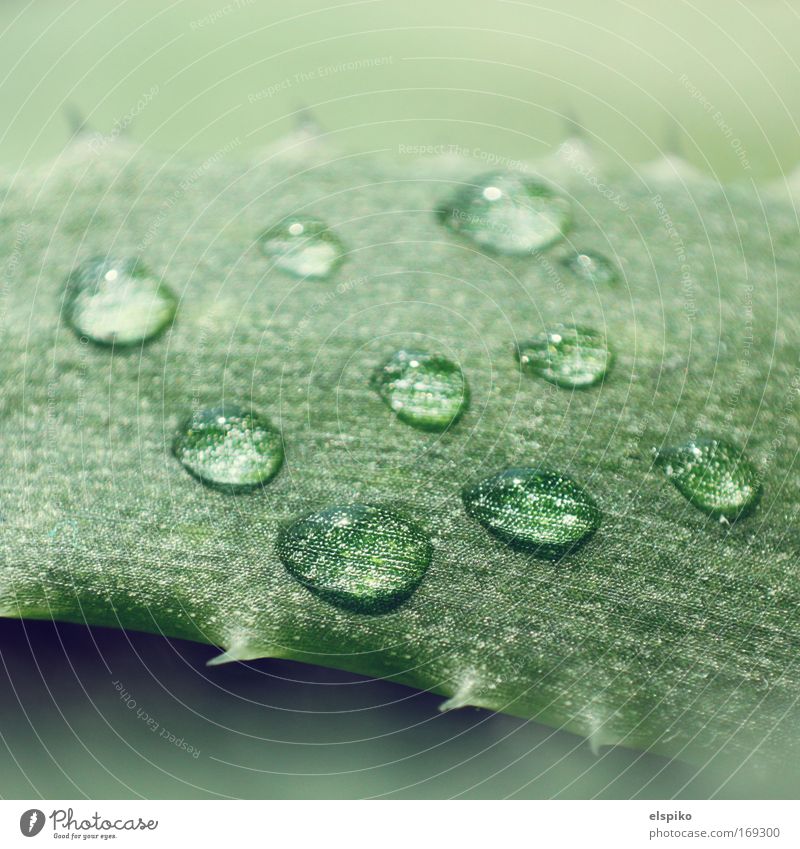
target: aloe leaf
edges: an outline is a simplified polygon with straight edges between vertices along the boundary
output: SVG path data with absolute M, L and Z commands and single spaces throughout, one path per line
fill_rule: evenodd
M 482 170 L 469 160 L 410 163 L 334 150 L 305 133 L 247 160 L 235 141 L 203 161 L 161 157 L 122 141 L 82 136 L 54 163 L 36 172 L 4 176 L 1 239 L 4 259 L 0 612 L 4 615 L 123 627 L 192 639 L 220 647 L 211 664 L 263 657 L 290 658 L 385 678 L 444 695 L 443 709 L 473 705 L 526 717 L 585 734 L 595 745 L 622 744 L 703 762 L 716 755 L 769 762 L 797 752 L 800 625 L 798 571 L 800 318 L 798 228 L 791 195 L 748 184 L 722 187 L 684 169 L 672 158 L 635 172 L 594 160 L 583 142 L 571 142 L 528 173 L 571 202 L 571 227 L 558 243 L 510 257 L 486 252 L 441 223 L 440 203 Z M 401 514 L 431 541 L 430 563 L 415 591 L 388 611 L 350 609 L 291 575 L 279 556 L 278 538 L 302 517 L 356 502 Z M 492 533 L 464 509 L 461 490 L 513 467 L 548 468 L 577 482 L 597 504 L 601 522 L 587 543 L 548 558 Z M 79 337 L 65 319 L 65 279 L 87 257 L 138 256 L 179 298 L 175 325 L 145 345 L 99 346 Z M 176 431 L 193 411 L 231 403 L 259 409 L 284 435 L 284 466 L 267 484 L 241 492 L 205 486 L 172 456 Z M 762 495 L 755 510 L 733 521 L 696 509 L 655 463 L 655 451 L 694 439 L 721 439 L 744 450 L 759 475 Z M 374 370 L 399 350 L 428 350 L 458 363 L 469 385 L 470 406 L 443 431 L 413 427 L 393 413 L 374 387 Z M 571 388 L 524 373 L 515 355 L 520 344 L 560 324 L 593 328 L 606 338 L 615 361 L 600 385 Z M 259 248 L 260 234 L 289 215 L 325 221 L 346 253 L 329 278 L 291 276 Z M 583 250 L 607 258 L 619 271 L 597 279 L 569 270 Z

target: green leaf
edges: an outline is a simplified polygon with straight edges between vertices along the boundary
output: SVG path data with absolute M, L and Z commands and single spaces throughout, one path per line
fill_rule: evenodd
M 0 234 L 4 259 L 0 611 L 4 614 L 138 629 L 204 641 L 224 649 L 212 663 L 266 656 L 292 658 L 388 678 L 445 695 L 445 709 L 474 704 L 574 730 L 598 745 L 618 743 L 701 761 L 719 755 L 741 761 L 797 757 L 800 603 L 798 572 L 800 325 L 798 225 L 791 199 L 749 184 L 722 187 L 688 173 L 671 159 L 636 173 L 594 161 L 578 141 L 529 171 L 571 202 L 573 222 L 567 237 L 547 250 L 508 257 L 483 252 L 437 220 L 434 209 L 482 170 L 466 160 L 408 163 L 335 151 L 302 134 L 250 161 L 239 158 L 235 142 L 201 162 L 162 158 L 117 141 L 85 136 L 43 171 L 6 176 Z M 280 532 L 305 515 L 358 502 L 401 514 L 432 542 L 432 558 L 416 591 L 401 605 L 379 614 L 339 606 L 290 575 L 275 547 Z M 550 560 L 495 536 L 463 509 L 461 490 L 510 467 L 545 468 L 573 479 L 599 505 L 601 524 L 585 545 Z M 82 341 L 64 319 L 64 280 L 86 257 L 137 256 L 180 298 L 174 327 L 144 346 L 110 349 Z M 188 474 L 171 452 L 176 431 L 193 411 L 231 403 L 261 411 L 284 435 L 285 465 L 264 487 L 241 493 L 212 489 Z M 655 465 L 653 449 L 716 438 L 742 448 L 760 476 L 762 497 L 755 511 L 730 524 L 695 508 Z M 376 369 L 398 350 L 427 351 L 459 363 L 469 385 L 470 407 L 443 433 L 412 427 L 394 414 L 371 384 Z M 520 370 L 516 346 L 560 324 L 593 328 L 609 342 L 614 366 L 600 385 L 570 390 Z M 344 261 L 327 280 L 296 278 L 278 269 L 257 245 L 263 230 L 294 214 L 323 220 L 346 249 Z M 573 255 L 586 251 L 610 258 L 620 273 L 592 278 L 569 271 Z

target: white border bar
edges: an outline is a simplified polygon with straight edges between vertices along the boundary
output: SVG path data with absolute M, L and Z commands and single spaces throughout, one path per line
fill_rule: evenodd
M 649 847 L 800 847 L 800 803 L 792 801 L 485 801 L 239 801 L 48 801 L 0 801 L 0 842 L 1 846 L 84 845 L 174 847 L 222 845 L 223 849 L 255 846 L 274 847 L 346 845 L 350 849 L 416 849 L 420 846 L 469 847 L 572 847 L 630 849 Z M 33 837 L 22 836 L 20 817 L 33 808 L 45 816 L 42 829 Z

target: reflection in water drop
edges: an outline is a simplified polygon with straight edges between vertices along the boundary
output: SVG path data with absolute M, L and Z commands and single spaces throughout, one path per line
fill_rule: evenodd
M 477 178 L 475 182 L 463 186 L 436 209 L 437 218 L 449 229 L 466 237 L 481 248 L 501 254 L 528 254 L 547 247 L 561 238 L 568 227 L 571 219 L 570 202 L 541 182 L 514 173 L 490 173 Z
M 601 519 L 600 509 L 586 491 L 567 476 L 554 472 L 532 468 L 510 468 L 463 490 L 462 496 L 466 512 L 506 542 L 532 549 L 541 556 L 555 557 L 567 552 L 588 539 L 600 525 Z
M 690 441 L 681 446 L 666 448 L 656 452 L 656 464 L 684 496 L 696 507 L 723 520 L 732 521 L 748 512 L 757 504 L 761 491 L 759 476 L 755 468 L 747 459 L 741 450 L 727 441 L 716 439 Z
M 280 433 L 266 417 L 252 411 L 247 412 L 237 405 L 227 404 L 219 407 L 201 410 L 193 414 L 180 428 L 173 444 L 173 453 L 189 473 L 207 485 L 229 491 L 243 491 L 267 482 L 279 471 L 284 459 L 283 441 Z
M 554 384 L 568 388 L 580 388 L 592 386 L 604 378 L 612 362 L 613 357 L 604 336 L 592 329 L 566 325 L 557 325 L 536 337 L 518 344 L 516 351 L 517 358 L 524 372 L 545 379 Z
M 121 346 L 140 344 L 156 336 L 173 321 L 177 307 L 177 299 L 170 289 L 156 277 L 137 259 L 129 258 L 117 259 L 105 257 L 94 257 L 84 262 L 73 271 L 67 279 L 65 305 L 65 319 L 78 335 L 83 336 L 98 344 Z
M 469 388 L 459 364 L 441 355 L 399 350 L 373 374 L 372 384 L 387 404 L 402 421 L 422 429 L 440 431 L 446 429 L 459 418 L 468 406 L 469 398 Z
M 276 267 L 295 276 L 321 279 L 330 275 L 343 260 L 345 251 L 340 239 L 333 233 L 323 221 L 309 216 L 295 216 L 280 222 L 261 234 L 259 241 L 262 252 L 273 261 Z
M 586 251 L 571 255 L 563 260 L 563 264 L 570 272 L 583 281 L 594 286 L 612 284 L 618 282 L 619 278 L 618 269 L 611 261 L 601 254 L 591 251 Z
M 429 537 L 421 528 L 388 509 L 362 504 L 354 504 L 327 509 L 310 515 L 294 523 L 280 535 L 277 548 L 279 557 L 289 572 L 310 590 L 329 602 L 354 612 L 375 614 L 387 612 L 407 600 L 420 583 L 431 561 L 432 547 Z

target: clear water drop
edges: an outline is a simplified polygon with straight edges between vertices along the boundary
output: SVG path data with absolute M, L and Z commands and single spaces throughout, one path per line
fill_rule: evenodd
M 568 388 L 585 388 L 596 384 L 604 378 L 612 363 L 613 355 L 604 336 L 593 329 L 568 325 L 556 325 L 538 336 L 517 345 L 516 356 L 524 372 L 544 379 L 554 384 Z
M 609 285 L 619 281 L 619 272 L 614 263 L 601 254 L 591 251 L 584 251 L 566 257 L 561 263 L 577 278 L 593 286 Z
M 277 547 L 278 555 L 288 571 L 307 588 L 330 603 L 355 612 L 375 614 L 388 612 L 409 598 L 417 588 L 431 561 L 433 549 L 428 535 L 421 528 L 389 509 L 365 504 L 352 504 L 327 509 L 310 515 L 294 523 L 279 535 Z
M 516 255 L 529 254 L 547 247 L 562 238 L 571 221 L 571 206 L 567 199 L 539 181 L 515 173 L 495 172 L 477 178 L 474 182 L 463 186 L 436 209 L 438 220 L 452 231 L 466 237 L 483 249 L 501 254 Z
M 127 346 L 140 344 L 155 337 L 173 321 L 179 303 L 170 288 L 150 272 L 139 259 L 127 258 L 94 257 L 80 264 L 67 278 L 65 304 L 65 319 L 77 334 L 101 345 Z
M 345 254 L 344 246 L 336 234 L 332 232 L 324 222 L 311 216 L 293 216 L 282 221 L 263 232 L 258 239 L 262 252 L 273 261 L 276 267 L 297 277 L 321 279 L 328 277 L 342 262 Z
M 733 521 L 753 509 L 757 503 L 761 493 L 761 485 L 758 472 L 745 456 L 741 449 L 729 442 L 717 438 L 690 441 L 682 445 L 656 451 L 656 464 L 690 503 L 707 513 L 726 521 Z
M 266 417 L 253 411 L 247 411 L 237 405 L 226 405 L 197 411 L 180 427 L 173 444 L 173 453 L 189 473 L 208 486 L 228 491 L 245 491 L 266 483 L 274 477 L 281 467 L 284 457 L 283 439 L 280 433 Z
M 387 404 L 403 422 L 425 430 L 438 431 L 445 430 L 459 418 L 469 405 L 469 388 L 465 377 L 459 365 L 448 358 L 438 354 L 400 350 L 391 356 L 373 375 L 372 385 Z
M 544 557 L 557 557 L 585 542 L 597 529 L 601 522 L 601 511 L 593 499 L 581 486 L 565 475 L 556 472 L 532 468 L 509 468 L 462 490 L 462 498 L 467 513 L 504 541 L 527 548 Z

